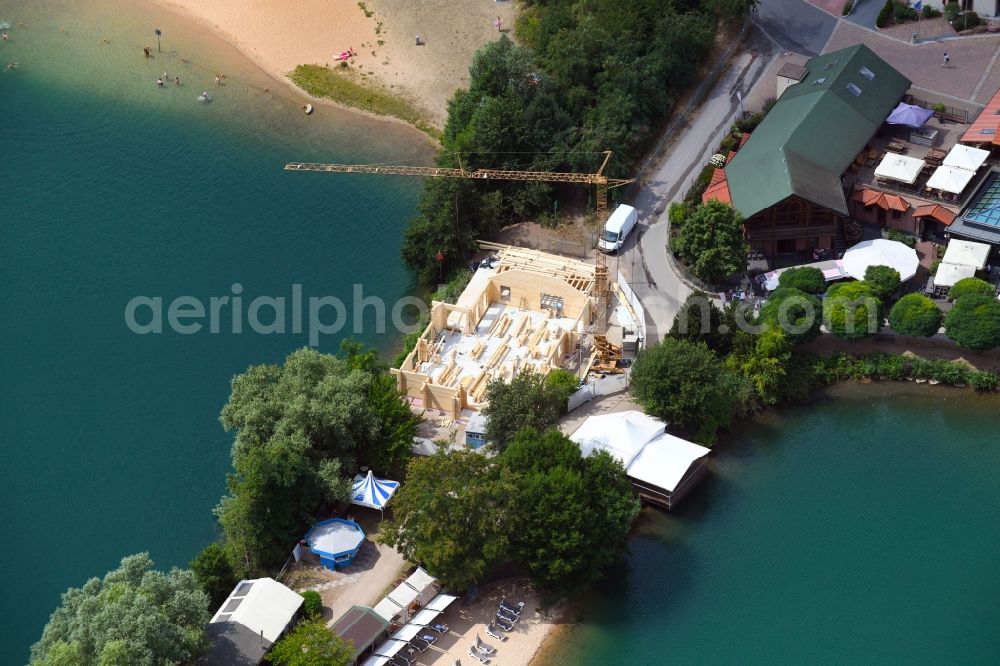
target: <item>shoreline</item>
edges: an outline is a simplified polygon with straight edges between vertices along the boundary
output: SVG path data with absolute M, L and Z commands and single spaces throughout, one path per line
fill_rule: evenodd
M 280 85 L 296 98 L 313 104 L 335 109 L 367 119 L 391 123 L 409 128 L 422 136 L 428 145 L 436 149 L 441 145 L 434 138 L 411 123 L 391 115 L 379 114 L 341 103 L 329 98 L 315 96 L 302 89 L 289 78 L 288 73 L 269 68 L 266 62 L 243 45 L 238 38 L 228 33 L 210 20 L 187 7 L 170 0 L 146 0 L 152 5 L 182 20 L 187 21 L 211 33 L 234 49 L 263 75 Z

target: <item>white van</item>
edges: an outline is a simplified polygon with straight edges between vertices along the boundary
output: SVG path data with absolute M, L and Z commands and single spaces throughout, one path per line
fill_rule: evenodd
M 598 243 L 599 249 L 604 252 L 611 253 L 618 251 L 623 245 L 626 238 L 635 227 L 637 223 L 637 212 L 635 208 L 628 205 L 620 204 L 611 215 L 605 225 L 603 233 Z

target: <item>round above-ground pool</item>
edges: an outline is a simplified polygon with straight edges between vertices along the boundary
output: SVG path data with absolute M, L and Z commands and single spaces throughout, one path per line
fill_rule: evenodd
M 365 533 L 356 521 L 340 518 L 333 518 L 316 523 L 306 535 L 305 540 L 311 551 L 319 557 L 322 565 L 326 568 L 333 570 L 338 566 L 345 567 L 351 564 L 365 539 Z

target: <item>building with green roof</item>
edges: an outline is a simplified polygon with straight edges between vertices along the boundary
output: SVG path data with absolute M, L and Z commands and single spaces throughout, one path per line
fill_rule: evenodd
M 832 248 L 840 226 L 849 212 L 842 177 L 901 99 L 912 83 L 869 49 L 861 44 L 812 58 L 800 83 L 789 86 L 724 171 L 732 206 L 744 216 L 749 243 L 767 256 L 799 254 L 814 249 Z

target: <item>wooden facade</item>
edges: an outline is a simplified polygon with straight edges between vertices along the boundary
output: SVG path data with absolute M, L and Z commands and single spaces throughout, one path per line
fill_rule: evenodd
M 780 256 L 804 256 L 815 250 L 825 250 L 833 248 L 838 228 L 843 222 L 843 216 L 832 210 L 817 205 L 796 196 L 791 196 L 779 203 L 752 216 L 745 221 L 744 228 L 750 246 L 770 259 Z

